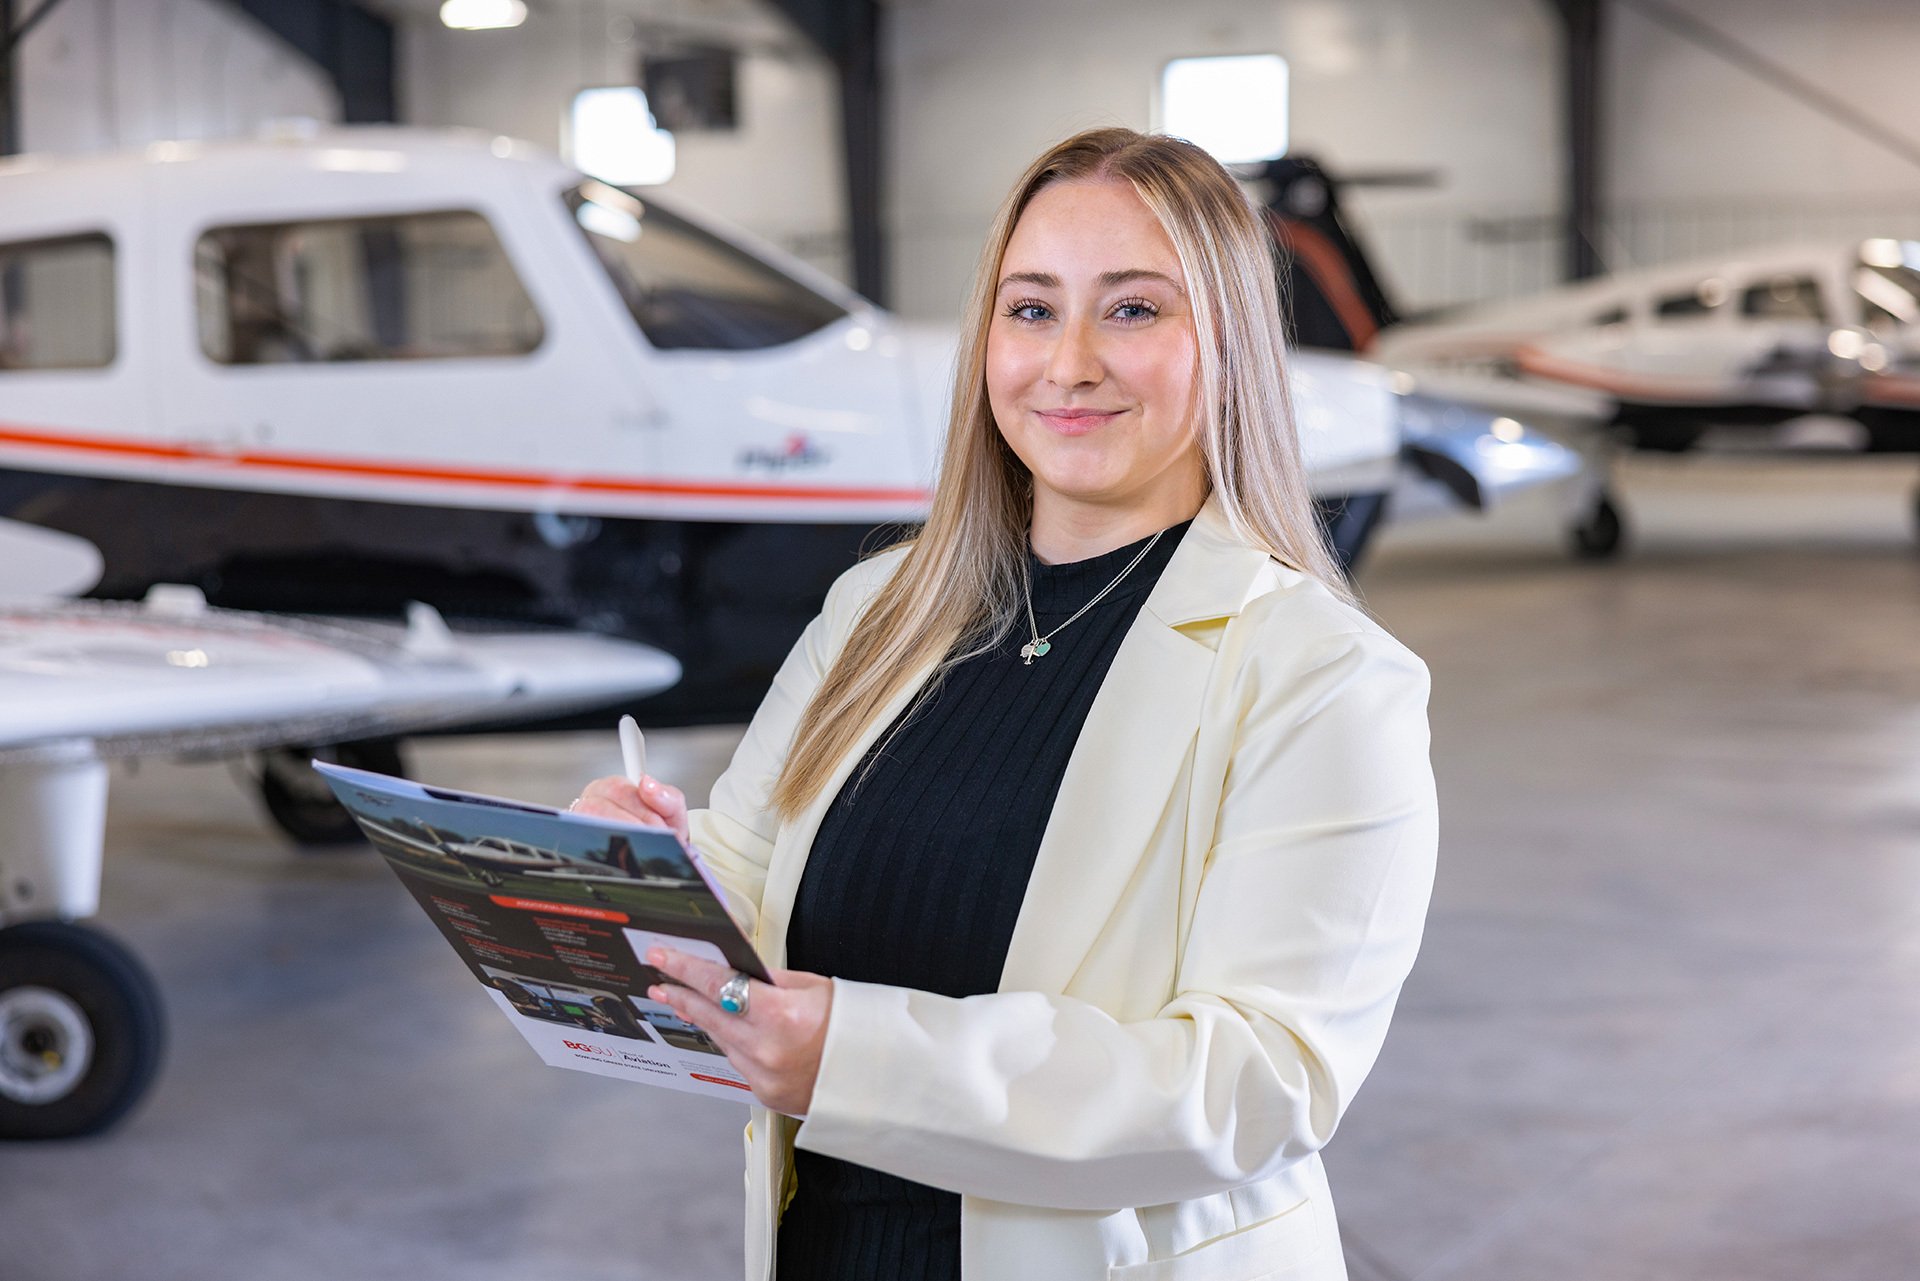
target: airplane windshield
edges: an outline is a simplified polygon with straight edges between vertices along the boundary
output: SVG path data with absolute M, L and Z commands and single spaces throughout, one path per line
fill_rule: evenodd
M 792 342 L 845 316 L 844 309 L 755 257 L 629 192 L 591 180 L 564 193 L 567 205 L 648 341 L 656 348 L 757 349 Z
M 1876 240 L 1864 243 L 1853 279 L 1855 289 L 1862 299 L 1862 324 L 1877 330 L 1920 323 L 1920 243 Z

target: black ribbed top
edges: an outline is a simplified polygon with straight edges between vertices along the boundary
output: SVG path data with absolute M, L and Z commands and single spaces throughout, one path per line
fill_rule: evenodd
M 1018 651 L 1031 637 L 1023 624 L 992 650 L 951 667 L 934 693 L 882 734 L 828 809 L 812 846 L 788 927 L 787 964 L 795 969 L 961 997 L 997 991 L 1015 922 L 1057 791 L 1086 716 L 1127 630 L 1188 526 L 1169 528 L 1142 562 L 1097 605 L 1052 637 L 1050 650 L 1026 666 Z M 799 1190 L 779 1224 L 778 1268 L 781 1281 L 956 1281 L 959 1276 L 959 1196 L 833 1158 L 800 1151 L 795 1154 Z M 1102 556 L 1050 566 L 1029 557 L 1034 615 L 1042 635 L 1063 623 L 1118 575 L 1148 543 L 1145 539 Z

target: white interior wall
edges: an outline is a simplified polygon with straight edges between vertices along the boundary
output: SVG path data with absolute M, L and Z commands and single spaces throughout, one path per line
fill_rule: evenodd
M 139 145 L 156 140 L 217 137 L 249 132 L 265 119 L 299 116 L 329 121 L 340 119 L 340 97 L 327 76 L 245 15 L 213 0 L 64 0 L 24 40 L 18 52 L 21 147 L 27 151 L 84 152 Z
M 895 302 L 907 314 L 930 317 L 954 316 L 992 212 L 1022 166 L 1048 144 L 1080 128 L 1107 123 L 1148 128 L 1161 65 L 1178 55 L 1277 52 L 1290 62 L 1292 147 L 1340 169 L 1435 168 L 1442 182 L 1431 190 L 1372 190 L 1354 195 L 1355 212 L 1375 224 L 1390 277 L 1396 265 L 1396 227 L 1488 209 L 1546 212 L 1558 201 L 1560 168 L 1557 30 L 1542 0 L 1302 0 L 1284 5 L 1237 0 L 1055 0 L 1040 6 L 1024 0 L 900 0 L 888 9 L 888 88 L 897 107 L 891 122 L 889 208 Z
M 1849 198 L 1920 192 L 1920 167 L 1845 128 L 1746 71 L 1699 48 L 1623 4 L 1610 10 L 1605 111 L 1610 129 L 1609 180 L 1621 199 L 1652 200 Z M 1914 0 L 1831 0 L 1815 6 L 1800 0 L 1687 0 L 1686 11 L 1920 145 L 1920 7 Z
M 1920 166 L 1832 120 L 1747 70 L 1715 56 L 1623 4 L 1612 8 L 1606 48 L 1606 178 L 1614 211 L 1611 242 L 1601 248 L 1622 265 L 1636 265 L 1769 240 L 1887 235 L 1920 236 Z M 1920 145 L 1920 5 L 1910 0 L 1827 0 L 1816 6 L 1797 0 L 1687 0 L 1684 11 Z
M 713 42 L 742 50 L 736 81 L 739 126 L 733 131 L 678 135 L 676 173 L 661 190 L 785 247 L 843 280 L 849 270 L 837 77 L 828 61 L 768 11 L 738 4 L 718 22 L 710 5 L 703 17 L 704 29 L 687 26 L 685 5 L 658 0 L 650 6 L 592 4 L 535 6 L 524 25 L 511 31 L 458 32 L 445 29 L 431 14 L 405 19 L 399 26 L 402 117 L 411 124 L 476 127 L 559 150 L 566 112 L 575 93 L 584 88 L 635 83 L 641 55 L 656 34 L 709 35 Z

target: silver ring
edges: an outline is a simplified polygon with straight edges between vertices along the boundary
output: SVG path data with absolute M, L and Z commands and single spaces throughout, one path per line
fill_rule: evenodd
M 718 1003 L 722 1009 L 730 1014 L 744 1017 L 748 1011 L 750 1000 L 749 977 L 743 973 L 736 971 L 733 976 L 722 985 L 718 993 Z

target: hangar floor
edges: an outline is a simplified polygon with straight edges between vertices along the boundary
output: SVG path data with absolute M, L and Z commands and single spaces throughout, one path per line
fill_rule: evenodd
M 1621 486 L 1639 535 L 1626 559 L 1603 566 L 1569 564 L 1546 514 L 1522 506 L 1494 523 L 1393 531 L 1361 578 L 1372 608 L 1431 664 L 1445 847 L 1428 942 L 1380 1066 L 1329 1155 L 1355 1281 L 1653 1278 L 1866 1281 L 1913 1275 L 1920 1242 L 1920 574 L 1909 517 L 1910 463 L 1633 462 Z M 371 854 L 296 855 L 270 834 L 221 768 L 150 765 L 117 780 L 103 920 L 149 959 L 171 1000 L 172 1055 L 148 1104 L 110 1137 L 62 1144 L 0 1146 L 0 1276 L 142 1281 L 372 1277 L 714 1281 L 737 1276 L 738 1108 L 539 1067 Z M 608 735 L 428 744 L 417 768 L 432 779 L 560 801 L 618 760 Z M 732 732 L 654 735 L 655 769 L 701 789 L 725 761 Z

